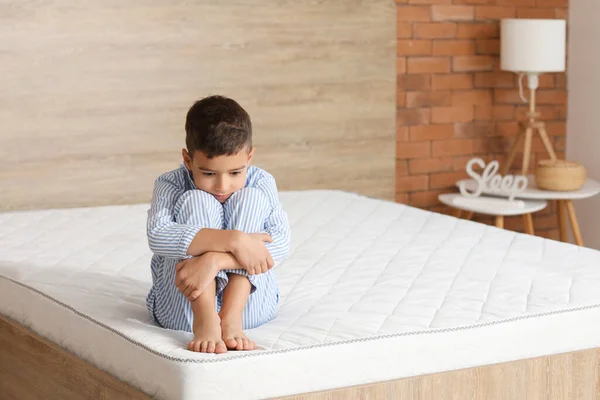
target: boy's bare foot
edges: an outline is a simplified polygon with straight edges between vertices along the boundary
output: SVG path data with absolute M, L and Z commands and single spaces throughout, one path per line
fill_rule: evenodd
M 248 338 L 242 330 L 242 320 L 239 318 L 232 318 L 222 314 L 221 319 L 222 338 L 227 348 L 231 350 L 254 350 L 256 346 L 255 342 Z
M 210 353 L 216 353 L 218 354 L 227 352 L 227 347 L 222 339 L 222 335 L 219 316 L 218 316 L 215 311 L 213 316 L 208 316 L 197 322 L 195 321 L 193 326 L 194 338 L 188 345 L 188 350 L 197 352 Z
M 226 353 L 227 349 L 222 339 L 222 334 L 220 325 L 221 321 L 215 309 L 215 298 L 216 284 L 214 280 L 208 286 L 206 290 L 195 300 L 190 302 L 194 317 L 193 324 L 194 339 L 188 345 L 188 350 L 197 352 L 212 353 Z

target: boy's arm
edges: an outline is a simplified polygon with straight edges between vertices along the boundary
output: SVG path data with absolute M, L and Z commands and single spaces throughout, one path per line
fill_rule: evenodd
M 271 243 L 265 243 L 266 247 L 269 251 L 273 260 L 278 261 L 282 260 L 288 256 L 290 245 L 290 228 L 286 212 L 284 211 L 280 202 L 277 188 L 275 180 L 271 175 L 267 175 L 258 182 L 256 186 L 264 192 L 268 198 L 271 205 L 271 211 L 265 222 L 265 232 L 270 235 L 273 240 Z
M 209 251 L 220 251 L 225 252 L 230 250 L 236 232 L 213 229 L 201 226 L 176 223 L 174 219 L 174 209 L 176 201 L 182 191 L 178 186 L 176 182 L 168 177 L 159 177 L 155 183 L 151 206 L 148 212 L 147 231 L 149 246 L 153 253 L 161 256 L 173 258 L 182 258 L 186 256 L 197 256 Z
M 210 228 L 203 228 L 199 231 L 198 231 L 190 243 L 186 254 L 190 256 L 199 256 L 209 251 L 218 252 L 231 252 L 237 239 L 238 231 L 214 229 Z

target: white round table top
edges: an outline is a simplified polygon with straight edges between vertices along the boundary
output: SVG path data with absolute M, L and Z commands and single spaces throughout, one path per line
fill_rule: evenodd
M 523 192 L 516 194 L 515 199 L 546 200 L 570 200 L 583 199 L 595 196 L 600 193 L 600 183 L 592 179 L 587 179 L 583 187 L 575 191 L 550 191 L 537 188 L 534 175 L 528 175 L 528 186 Z M 477 186 L 475 179 L 465 179 L 457 182 L 456 184 L 457 188 L 461 182 L 465 182 L 465 188 L 471 192 L 475 190 Z M 490 192 L 485 187 L 482 193 L 484 194 L 501 197 L 508 197 L 508 196 Z
M 442 194 L 437 197 L 442 203 L 457 209 L 484 214 L 496 216 L 511 216 L 528 214 L 542 210 L 547 206 L 547 202 L 543 200 L 531 201 L 522 201 L 525 207 L 519 207 L 508 201 L 496 198 L 491 198 L 495 201 L 488 201 L 490 197 L 479 197 L 469 198 L 469 204 L 467 205 L 454 203 L 455 199 L 459 197 L 461 198 L 465 197 L 458 193 L 452 193 L 450 194 Z

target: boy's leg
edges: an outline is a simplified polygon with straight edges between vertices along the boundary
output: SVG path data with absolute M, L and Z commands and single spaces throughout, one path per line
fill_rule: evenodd
M 239 350 L 253 350 L 255 347 L 255 343 L 243 334 L 243 314 L 251 289 L 251 285 L 247 277 L 236 274 L 229 274 L 228 279 L 228 284 L 224 290 L 222 296 L 222 303 L 219 314 L 221 321 L 222 337 L 227 348 Z
M 191 302 L 191 306 L 193 313 L 193 329 L 194 337 L 188 346 L 188 350 L 197 352 L 214 353 L 224 353 L 228 351 L 222 338 L 221 321 L 216 311 L 215 303 L 216 299 L 216 285 L 214 281 L 195 301 Z
M 272 270 L 259 275 L 248 276 L 245 270 L 226 270 L 219 273 L 217 284 L 222 284 L 225 290 L 218 288 L 217 306 L 222 322 L 223 337 L 229 349 L 240 349 L 240 342 L 246 350 L 255 347 L 254 343 L 247 338 L 242 329 L 251 329 L 261 325 L 271 319 L 274 315 L 278 297 L 278 287 Z M 270 211 L 270 206 L 267 196 L 261 191 L 254 188 L 244 188 L 231 196 L 224 205 L 224 219 L 225 229 L 234 229 L 249 233 L 264 232 L 264 223 Z M 247 342 L 249 347 L 245 347 Z
M 175 284 L 176 271 L 175 264 L 181 260 L 164 258 L 156 280 L 153 287 L 153 314 L 161 326 L 170 329 L 192 331 L 196 319 L 191 304 L 187 299 L 177 288 Z M 205 192 L 197 190 L 192 190 L 182 194 L 175 207 L 175 222 L 206 228 L 223 229 L 223 207 L 213 196 Z
M 184 193 L 178 200 L 175 206 L 174 212 L 176 222 L 182 224 L 186 224 L 215 229 L 223 229 L 224 225 L 224 213 L 223 206 L 209 193 L 199 190 L 191 190 Z
M 263 232 L 264 228 L 264 222 L 268 215 L 270 206 L 266 195 L 261 191 L 255 188 L 244 188 L 231 195 L 224 205 L 224 229 L 231 230 L 237 230 L 248 233 L 256 233 Z M 236 270 L 223 270 L 217 275 L 221 282 L 217 281 L 217 295 L 220 295 L 228 282 L 228 275 L 233 274 L 241 275 L 247 277 L 251 284 L 251 294 L 256 290 L 255 281 L 259 275 L 249 276 L 243 268 Z

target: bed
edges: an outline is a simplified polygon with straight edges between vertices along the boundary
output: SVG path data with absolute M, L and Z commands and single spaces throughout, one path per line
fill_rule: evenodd
M 152 281 L 147 266 L 151 257 L 144 232 L 147 204 L 6 213 L 0 216 L 0 272 L 1 314 L 151 397 L 160 399 L 275 398 L 385 382 L 390 388 L 386 397 L 436 398 L 449 388 L 434 384 L 411 384 L 412 395 L 407 390 L 409 379 L 456 371 L 455 376 L 480 366 L 497 365 L 494 373 L 475 372 L 477 386 L 468 388 L 480 397 L 530 393 L 536 398 L 587 398 L 597 395 L 597 365 L 600 340 L 600 252 L 531 236 L 343 191 L 312 191 L 282 192 L 281 197 L 294 233 L 290 258 L 275 269 L 281 288 L 281 302 L 276 319 L 248 333 L 260 345 L 257 351 L 211 355 L 191 353 L 184 348 L 192 334 L 161 329 L 150 321 L 143 301 Z M 383 386 L 374 386 L 363 393 L 380 394 Z M 452 384 L 458 394 L 469 387 L 465 379 L 464 386 Z M 562 364 L 557 355 L 566 353 L 572 358 Z M 4 344 L 2 349 L 12 355 L 11 344 Z M 14 368 L 16 360 L 2 362 Z M 509 377 L 499 372 L 509 368 Z M 391 382 L 406 382 L 396 387 Z
M 441 399 L 446 398 L 598 398 L 600 383 L 600 254 L 593 250 L 503 230 L 394 203 L 396 71 L 395 46 L 395 3 L 372 0 L 335 2 L 296 1 L 168 2 L 134 0 L 129 2 L 92 1 L 81 7 L 65 0 L 41 2 L 5 2 L 0 5 L 0 54 L 10 55 L 0 63 L 0 230 L 0 398 L 133 398 L 146 399 L 239 398 L 350 399 L 377 398 Z M 145 235 L 145 220 L 153 182 L 158 174 L 178 166 L 183 139 L 182 118 L 192 101 L 205 94 L 227 94 L 239 100 L 252 114 L 257 148 L 255 162 L 275 174 L 292 226 L 292 255 L 275 269 L 283 294 L 276 320 L 248 333 L 261 346 L 257 351 L 207 356 L 184 351 L 190 333 L 162 330 L 150 322 L 143 301 L 150 284 L 149 252 Z

